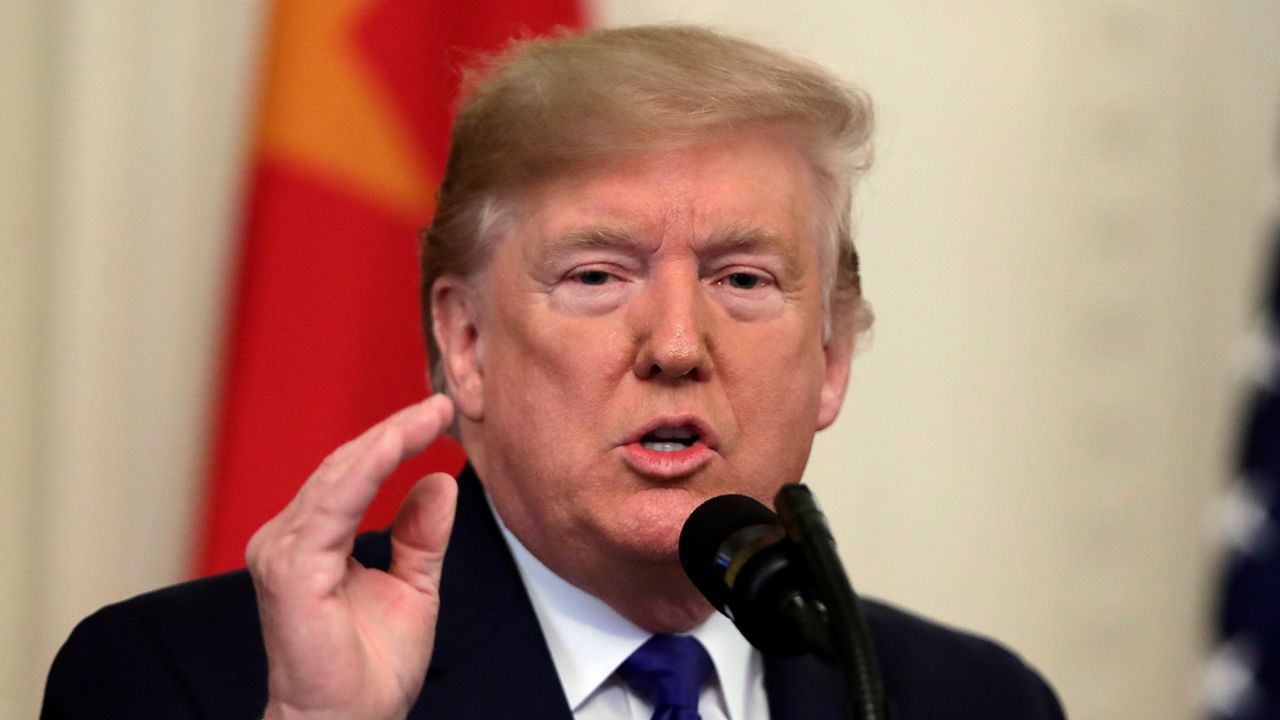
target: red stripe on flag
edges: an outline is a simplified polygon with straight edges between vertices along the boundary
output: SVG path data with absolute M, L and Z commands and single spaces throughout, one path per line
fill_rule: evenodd
M 384 416 L 426 395 L 426 362 L 417 303 L 416 227 L 391 200 L 378 197 L 378 191 L 260 151 L 252 169 L 222 372 L 196 566 L 201 575 L 241 566 L 244 546 L 256 528 L 279 511 L 325 456 Z M 510 36 L 543 33 L 556 25 L 580 25 L 581 10 L 570 0 L 450 3 L 379 0 L 354 19 L 348 36 L 363 66 L 389 99 L 394 121 L 412 139 L 415 164 L 438 176 L 442 168 L 458 74 L 452 68 L 470 52 L 495 50 Z M 456 444 L 444 440 L 401 469 L 384 486 L 361 527 L 388 525 L 404 492 L 421 476 L 436 470 L 456 471 L 464 460 Z M 287 23 L 277 23 L 273 34 L 290 33 Z
M 228 368 L 215 447 L 199 571 L 208 574 L 242 565 L 244 544 L 257 527 L 278 512 L 328 453 L 392 411 L 426 395 L 425 354 L 418 326 L 415 228 L 399 219 L 379 212 L 367 202 L 283 167 L 266 165 L 254 173 L 240 280 L 240 301 L 233 317 Z M 383 489 L 367 517 L 365 527 L 383 526 L 392 519 L 398 499 L 418 477 L 436 470 L 456 471 L 462 462 L 460 451 L 445 442 L 399 470 Z

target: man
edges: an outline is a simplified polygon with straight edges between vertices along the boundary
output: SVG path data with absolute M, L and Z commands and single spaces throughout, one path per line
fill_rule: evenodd
M 769 502 L 780 484 L 800 481 L 815 432 L 832 424 L 842 404 L 855 340 L 867 323 L 848 217 L 853 179 L 865 166 L 871 117 L 867 101 L 816 67 L 755 45 L 700 29 L 661 27 L 614 30 L 517 44 L 471 80 L 458 116 L 437 212 L 423 248 L 423 302 L 436 396 L 391 417 L 327 458 L 286 509 L 256 533 L 247 551 L 249 571 L 165 590 L 104 610 L 78 627 L 51 670 L 44 716 L 343 718 L 650 718 L 845 718 L 846 693 L 833 669 L 812 658 L 761 657 L 702 599 L 680 569 L 675 546 L 684 520 L 706 498 L 735 491 Z M 866 611 L 898 718 L 1051 718 L 1062 716 L 1050 689 L 1018 659 L 991 644 L 869 602 Z M 355 539 L 355 527 L 383 477 L 454 423 L 471 463 L 458 479 L 430 475 L 409 493 L 390 532 Z M 659 694 L 645 665 L 653 658 L 688 669 L 682 700 Z

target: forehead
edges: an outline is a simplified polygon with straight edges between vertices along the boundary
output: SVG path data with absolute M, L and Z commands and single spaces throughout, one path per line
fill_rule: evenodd
M 740 132 L 719 140 L 659 153 L 602 160 L 538 184 L 523 196 L 524 235 L 535 252 L 542 246 L 585 245 L 616 241 L 623 235 L 631 243 L 646 245 L 652 250 L 677 240 L 695 247 L 702 242 L 740 246 L 787 245 L 800 254 L 811 248 L 816 234 L 817 186 L 811 167 L 797 145 L 771 132 Z

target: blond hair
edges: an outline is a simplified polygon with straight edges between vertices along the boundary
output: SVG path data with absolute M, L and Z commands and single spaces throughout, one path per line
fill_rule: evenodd
M 805 148 L 824 201 L 818 224 L 823 238 L 824 323 L 829 334 L 834 311 L 856 332 L 871 323 L 861 293 L 858 259 L 853 243 L 850 216 L 853 181 L 870 163 L 871 104 L 864 95 L 815 64 L 757 44 L 703 28 L 687 26 L 639 26 L 519 41 L 464 74 L 463 99 L 454 122 L 451 148 L 431 227 L 423 232 L 421 302 L 435 391 L 445 391 L 439 348 L 432 331 L 431 288 L 437 278 L 447 275 L 467 277 L 481 268 L 492 240 L 509 219 L 510 200 L 522 189 L 597 159 L 657 152 L 695 145 L 731 128 L 761 124 L 783 128 Z

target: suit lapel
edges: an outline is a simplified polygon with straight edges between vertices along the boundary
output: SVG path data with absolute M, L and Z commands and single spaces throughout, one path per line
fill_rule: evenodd
M 441 611 L 431 666 L 422 691 L 409 717 L 414 719 L 465 718 L 479 720 L 525 718 L 532 720 L 573 720 L 541 630 L 516 567 L 489 508 L 476 475 L 468 465 L 459 476 L 458 510 L 443 573 L 441 589 Z
M 821 662 L 813 656 L 784 657 L 764 655 L 765 674 L 764 678 L 771 720 L 844 720 L 849 717 L 847 707 L 848 701 L 846 689 L 838 667 Z

